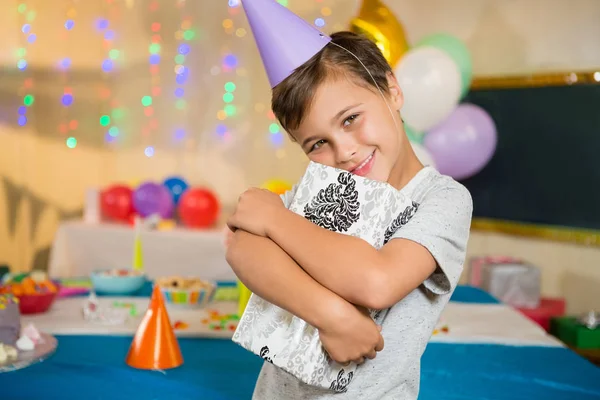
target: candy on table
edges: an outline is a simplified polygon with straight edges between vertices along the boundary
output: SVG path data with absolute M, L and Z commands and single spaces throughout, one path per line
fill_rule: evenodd
M 445 325 L 439 328 L 434 329 L 433 334 L 434 335 L 440 334 L 441 333 L 445 333 L 445 334 L 449 333 L 449 327 L 446 325 Z
M 137 316 L 138 315 L 138 311 L 135 304 L 131 303 L 115 301 L 116 302 L 113 302 L 112 306 L 116 308 L 124 308 L 129 309 L 129 315 L 133 317 Z
M 173 325 L 173 328 L 177 330 L 184 330 L 188 328 L 189 326 L 190 325 L 185 322 L 178 320 L 179 321 L 175 321 Z
M 208 325 L 209 329 L 218 331 L 223 330 L 227 330 L 234 331 L 236 328 L 239 321 L 239 316 L 236 314 L 222 314 L 215 310 L 209 310 L 209 318 L 203 319 L 202 322 L 203 324 Z
M 17 304 L 19 303 L 19 299 L 14 295 L 10 293 L 2 293 L 0 290 L 0 310 L 1 310 L 5 309 L 8 304 L 12 304 L 13 303 Z

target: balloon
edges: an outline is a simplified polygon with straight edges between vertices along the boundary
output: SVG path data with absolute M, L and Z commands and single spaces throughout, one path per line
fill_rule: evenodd
M 424 134 L 420 132 L 417 132 L 411 127 L 405 123 L 404 126 L 405 132 L 410 142 L 416 143 L 418 144 L 422 144 L 424 139 Z
M 424 47 L 411 50 L 403 57 L 395 71 L 399 85 L 402 89 L 404 97 L 404 104 L 401 110 L 401 114 L 406 123 L 418 131 L 426 131 L 446 119 L 455 108 L 460 98 L 461 78 L 457 65 L 446 53 L 441 50 L 429 47 Z
M 414 47 L 432 47 L 437 48 L 447 53 L 457 65 L 461 76 L 461 99 L 467 93 L 470 87 L 472 79 L 472 62 L 471 55 L 465 43 L 456 37 L 448 34 L 440 34 L 442 33 L 428 36 L 419 41 Z
M 287 182 L 283 180 L 276 179 L 272 179 L 265 182 L 262 186 L 262 188 L 269 190 L 274 193 L 279 195 L 283 194 L 292 188 L 292 186 Z
M 179 217 L 185 226 L 197 228 L 206 228 L 212 226 L 217 220 L 219 215 L 220 207 L 219 201 L 216 197 L 210 190 L 202 188 L 190 188 L 182 195 L 179 206 Z
M 132 189 L 123 185 L 113 185 L 102 191 L 100 195 L 100 204 L 102 215 L 111 220 L 126 221 L 134 214 L 134 211 L 132 199 Z
M 174 208 L 173 200 L 169 191 L 165 186 L 152 182 L 145 182 L 136 189 L 133 194 L 133 202 L 135 209 L 143 218 L 157 213 L 161 218 L 166 219 L 172 216 Z
M 478 173 L 489 161 L 493 155 L 497 144 L 497 134 L 494 122 L 485 110 L 473 104 L 464 103 L 459 106 L 446 121 L 427 133 L 424 143 L 426 147 L 432 155 L 440 173 L 451 176 L 455 179 L 465 179 Z
M 431 166 L 435 168 L 436 168 L 435 160 L 434 160 L 432 156 L 426 148 L 422 145 L 418 143 L 412 142 L 411 141 L 411 145 L 415 154 L 421 163 L 425 166 Z
M 375 43 L 391 66 L 395 66 L 408 49 L 408 44 L 404 32 L 404 28 L 388 7 L 383 4 L 380 0 L 363 0 L 358 16 L 352 19 L 350 26 L 350 31 L 363 35 Z
M 163 185 L 168 189 L 171 194 L 174 204 L 177 205 L 182 194 L 189 186 L 186 181 L 182 178 L 175 176 L 164 179 Z

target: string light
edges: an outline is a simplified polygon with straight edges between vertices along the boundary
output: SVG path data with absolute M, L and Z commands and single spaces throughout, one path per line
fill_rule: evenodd
M 65 143 L 68 148 L 73 149 L 77 146 L 77 140 L 74 135 L 79 125 L 78 120 L 70 117 L 71 113 L 71 109 L 75 101 L 75 98 L 70 80 L 71 76 L 69 72 L 73 61 L 68 57 L 63 57 L 58 62 L 57 68 L 62 71 L 61 76 L 63 88 L 62 94 L 60 98 L 61 106 L 62 104 L 60 122 L 58 126 L 58 133 L 63 136 L 70 135 L 66 138 Z M 68 40 L 68 36 L 74 33 L 75 23 L 74 19 L 77 15 L 74 2 L 75 1 L 71 0 L 68 4 L 65 11 L 65 18 L 60 28 L 63 32 L 63 40 Z
M 101 62 L 100 67 L 103 73 L 104 83 L 99 89 L 99 96 L 104 102 L 104 106 L 105 114 L 101 115 L 98 120 L 98 124 L 104 129 L 104 141 L 108 144 L 116 143 L 121 137 L 122 132 L 118 126 L 118 121 L 122 119 L 125 114 L 109 85 L 108 76 L 118 70 L 122 56 L 121 52 L 116 46 L 118 35 L 114 28 L 120 15 L 121 5 L 114 4 L 112 0 L 106 0 L 104 12 L 106 16 L 110 16 L 112 20 L 103 17 L 96 19 L 96 28 L 101 37 L 103 47 L 105 51 L 105 55 Z
M 33 92 L 33 82 L 32 78 L 27 76 L 27 69 L 28 65 L 27 58 L 29 46 L 35 42 L 36 37 L 32 30 L 33 30 L 32 24 L 35 19 L 35 10 L 23 2 L 17 6 L 19 17 L 23 23 L 21 29 L 25 43 L 21 47 L 17 49 L 16 56 L 16 68 L 26 74 L 20 89 L 20 93 L 24 93 L 23 98 L 23 105 L 19 106 L 17 110 L 17 124 L 24 127 L 28 121 L 28 111 L 34 103 L 35 99 Z
M 162 94 L 162 90 L 160 77 L 161 65 L 164 61 L 162 55 L 163 27 L 160 21 L 155 19 L 160 15 L 159 11 L 160 3 L 156 0 L 150 0 L 149 9 L 152 20 L 149 25 L 151 41 L 148 47 L 148 60 L 150 76 L 150 88 L 149 92 L 143 94 L 140 99 L 143 109 L 143 113 L 146 118 L 145 124 L 142 128 L 142 134 L 146 142 L 150 140 L 150 134 L 158 129 L 159 125 L 157 117 L 155 113 L 157 98 Z M 155 153 L 154 147 L 150 145 L 145 148 L 144 153 L 146 157 L 153 157 Z
M 176 85 L 173 93 L 175 100 L 176 117 L 180 120 L 179 125 L 182 125 L 186 121 L 187 107 L 187 100 L 185 99 L 186 91 L 185 86 L 188 82 L 190 73 L 189 68 L 185 63 L 191 54 L 192 48 L 189 43 L 196 37 L 196 32 L 193 26 L 192 19 L 190 15 L 184 15 L 185 10 L 181 10 L 181 22 L 179 28 L 174 34 L 178 42 L 177 47 L 177 53 L 174 58 L 175 65 L 173 70 L 175 75 L 175 81 Z M 176 142 L 180 142 L 186 138 L 186 131 L 184 127 L 178 126 L 174 131 L 173 136 Z M 179 7 L 183 8 L 184 4 L 180 2 Z
M 258 113 L 262 142 L 280 147 L 283 142 L 283 131 L 268 112 L 268 103 L 264 98 L 260 104 L 246 103 L 251 79 L 257 72 L 253 63 L 248 63 L 245 51 L 239 51 L 240 44 L 249 46 L 254 43 L 239 0 L 227 0 L 229 8 L 223 18 L 221 36 L 227 31 L 232 45 L 224 44 L 206 68 L 197 71 L 192 62 L 200 54 L 192 42 L 205 36 L 185 8 L 193 3 L 177 0 L 168 4 L 157 0 L 150 0 L 143 4 L 143 11 L 149 18 L 143 22 L 147 37 L 140 50 L 149 58 L 143 60 L 142 73 L 150 72 L 141 88 L 134 82 L 125 84 L 140 89 L 121 98 L 128 101 L 132 93 L 131 105 L 117 102 L 118 91 L 111 84 L 112 78 L 121 68 L 125 55 L 129 58 L 128 48 L 119 47 L 122 32 L 118 18 L 126 9 L 125 3 L 114 0 L 102 0 L 104 12 L 91 24 L 83 20 L 82 9 L 77 9 L 79 0 L 67 0 L 59 6 L 59 19 L 52 23 L 54 30 L 60 29 L 60 40 L 74 40 L 73 35 L 80 35 L 88 28 L 97 39 L 94 48 L 102 46 L 100 58 L 94 60 L 94 70 L 102 74 L 105 83 L 93 88 L 95 97 L 103 101 L 103 106 L 89 118 L 79 116 L 83 93 L 74 80 L 73 68 L 79 67 L 75 48 L 63 53 L 54 52 L 53 64 L 60 77 L 56 83 L 60 85 L 52 100 L 61 111 L 59 123 L 50 127 L 60 137 L 61 145 L 73 149 L 87 141 L 82 132 L 92 132 L 88 125 L 100 131 L 100 142 L 103 134 L 106 143 L 123 143 L 123 135 L 130 132 L 123 123 L 125 118 L 133 124 L 139 124 L 132 131 L 134 136 L 142 134 L 141 147 L 136 151 L 139 156 L 154 157 L 161 148 L 156 140 L 159 132 L 165 132 L 173 142 L 184 141 L 192 135 L 192 130 L 187 121 L 196 89 L 202 77 L 196 79 L 196 74 L 208 75 L 217 85 L 208 118 L 212 120 L 213 140 L 237 140 L 247 130 L 239 123 L 247 120 L 244 113 Z M 15 113 L 20 125 L 26 125 L 36 101 L 32 78 L 24 79 L 31 68 L 32 59 L 29 50 L 36 47 L 40 21 L 26 0 L 21 0 L 18 6 L 23 47 L 17 50 L 13 66 L 17 68 L 23 81 L 20 93 L 22 104 Z M 323 3 L 314 9 L 321 12 L 313 15 L 315 25 L 320 27 L 329 22 L 330 9 Z M 177 6 L 181 13 L 174 29 L 165 11 Z M 276 0 L 284 6 L 288 6 L 288 0 Z M 124 74 L 114 81 L 124 82 Z M 173 33 L 178 42 L 173 46 Z M 66 50 L 70 46 L 58 46 L 62 48 Z M 211 55 L 203 55 L 207 60 Z

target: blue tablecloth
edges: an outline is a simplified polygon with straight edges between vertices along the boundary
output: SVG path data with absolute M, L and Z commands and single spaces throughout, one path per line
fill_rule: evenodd
M 132 337 L 82 336 L 58 336 L 59 346 L 56 354 L 44 362 L 26 369 L 0 375 L 0 399 L 103 399 L 118 400 L 149 399 L 242 400 L 250 398 L 263 360 L 227 340 L 195 339 L 179 339 L 185 362 L 182 367 L 164 372 L 134 370 L 124 362 Z M 537 399 L 565 399 L 600 400 L 600 370 L 567 349 L 557 348 L 430 343 L 422 359 L 421 399 L 429 400 L 486 399 L 504 400 Z M 492 297 L 477 289 L 466 287 L 458 287 L 452 301 L 487 303 L 497 302 Z

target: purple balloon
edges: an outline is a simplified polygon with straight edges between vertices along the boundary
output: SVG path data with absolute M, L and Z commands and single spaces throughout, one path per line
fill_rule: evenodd
M 135 210 L 142 216 L 145 217 L 155 214 L 159 214 L 164 219 L 169 218 L 172 216 L 174 208 L 172 197 L 169 191 L 165 186 L 152 182 L 146 182 L 139 186 L 133 193 L 133 202 Z
M 451 176 L 455 179 L 465 179 L 478 173 L 487 164 L 494 154 L 497 142 L 497 134 L 494 122 L 487 112 L 476 105 L 465 103 L 459 105 L 451 115 L 442 123 L 434 128 L 425 135 L 424 145 L 431 154 L 440 173 Z

